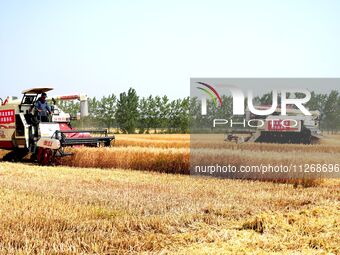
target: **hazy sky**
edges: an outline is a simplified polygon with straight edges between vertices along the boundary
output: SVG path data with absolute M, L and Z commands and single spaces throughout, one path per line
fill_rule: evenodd
M 165 1 L 71 0 L 0 0 L 0 96 L 17 95 L 25 88 L 37 86 L 51 85 L 56 88 L 55 94 L 65 94 L 73 92 L 82 92 L 92 96 L 98 96 L 125 91 L 132 85 L 140 95 L 145 96 L 150 94 L 167 95 L 171 98 L 181 97 L 189 95 L 190 77 L 340 77 L 340 1 L 287 0 L 249 1 L 196 1 Z

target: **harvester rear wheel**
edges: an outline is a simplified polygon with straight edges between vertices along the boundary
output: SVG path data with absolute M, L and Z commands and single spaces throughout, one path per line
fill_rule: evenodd
M 53 165 L 54 161 L 54 154 L 53 150 L 46 148 L 38 148 L 37 160 L 39 164 L 39 165 L 46 166 Z
M 16 149 L 6 154 L 2 159 L 3 161 L 12 162 L 18 162 L 22 161 L 23 158 L 28 154 L 28 150 L 26 149 Z

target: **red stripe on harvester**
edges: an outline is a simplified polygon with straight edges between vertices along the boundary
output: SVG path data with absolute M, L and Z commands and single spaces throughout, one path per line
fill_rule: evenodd
M 5 149 L 9 149 L 13 148 L 13 143 L 10 141 L 0 141 L 0 148 Z

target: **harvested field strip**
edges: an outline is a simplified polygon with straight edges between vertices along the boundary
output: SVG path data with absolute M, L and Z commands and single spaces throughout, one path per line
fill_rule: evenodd
M 332 145 L 314 145 L 292 144 L 282 144 L 260 143 L 246 143 L 238 144 L 230 142 L 210 142 L 192 141 L 190 144 L 191 148 L 201 148 L 222 149 L 244 150 L 259 151 L 290 152 L 304 152 L 319 153 L 317 152 L 324 153 L 340 153 L 340 146 Z
M 331 144 L 308 145 L 296 144 L 285 144 L 255 143 L 246 143 L 238 144 L 230 142 L 216 141 L 208 141 L 210 142 L 199 141 L 173 140 L 153 140 L 147 139 L 127 138 L 116 139 L 115 146 L 133 146 L 144 147 L 167 148 L 188 148 L 189 146 L 192 148 L 200 148 L 223 149 L 243 150 L 262 151 L 289 152 L 309 152 L 332 153 L 340 153 L 340 146 L 335 145 Z
M 133 169 L 172 173 L 177 173 L 188 174 L 190 157 L 188 148 L 158 148 L 136 147 L 95 148 L 86 148 L 68 149 L 75 154 L 68 157 L 62 158 L 60 163 L 67 166 L 84 167 L 113 168 Z M 225 164 L 226 163 L 237 166 L 242 165 L 279 164 L 289 165 L 290 164 L 303 164 L 312 163 L 321 164 L 340 163 L 340 153 L 308 152 L 285 152 L 284 154 L 279 151 L 262 151 L 247 149 L 238 149 L 239 145 L 232 144 L 234 149 L 222 149 L 201 148 L 195 149 L 193 164 L 198 165 L 213 163 Z M 254 144 L 256 148 L 261 148 L 262 144 Z
M 117 135 L 115 146 L 132 146 L 145 147 L 168 148 L 185 148 L 190 146 L 193 148 L 231 149 L 244 150 L 265 151 L 288 152 L 313 152 L 336 153 L 340 153 L 339 140 L 335 140 L 340 136 L 333 135 L 321 141 L 321 144 L 313 145 L 291 144 L 282 144 L 260 143 L 246 143 L 238 144 L 230 142 L 223 142 L 223 135 L 195 135 L 201 140 L 194 139 L 190 140 L 190 135 L 160 135 Z
M 201 158 L 208 162 L 219 162 L 219 160 L 225 160 L 235 165 L 244 164 L 253 164 L 258 165 L 262 163 L 282 163 L 287 164 L 294 163 L 298 164 L 307 163 L 327 163 L 340 164 L 340 153 L 334 154 L 322 153 L 302 152 L 298 153 L 292 152 L 288 152 L 283 154 L 280 152 L 265 151 L 239 150 L 235 150 L 227 149 L 223 150 L 215 149 L 204 149 L 200 148 L 198 149 L 191 149 L 193 156 L 201 155 L 200 159 Z
M 298 153 L 292 152 L 283 154 L 279 152 L 244 151 L 227 149 L 222 151 L 217 149 L 191 149 L 192 156 L 190 159 L 192 164 L 196 166 L 213 165 L 219 164 L 221 166 L 230 164 L 237 167 L 242 166 L 250 166 L 271 165 L 278 166 L 282 165 L 287 166 L 294 165 L 298 166 L 302 164 L 303 168 L 306 164 L 332 164 L 332 168 L 336 164 L 340 165 L 340 154 L 315 153 L 307 152 L 302 152 Z M 295 177 L 299 176 L 299 172 L 295 173 L 278 174 L 276 178 Z M 261 178 L 261 173 L 256 174 L 241 174 L 232 176 L 242 177 Z M 331 174 L 329 172 L 327 176 L 339 177 L 339 171 Z M 316 177 L 322 177 L 324 176 L 320 173 L 312 175 Z M 262 176 L 262 178 L 266 176 Z
M 160 140 L 142 139 L 130 138 L 126 139 L 124 138 L 120 138 L 122 139 L 117 139 L 115 142 L 115 146 L 131 146 L 146 147 L 167 148 L 187 148 L 190 146 L 190 142 L 186 140 Z
M 118 141 L 120 139 L 131 138 L 143 139 L 152 140 L 190 140 L 190 135 L 188 134 L 125 134 L 127 135 L 121 134 L 117 134 L 116 137 Z
M 113 148 L 86 148 L 70 149 L 75 155 L 61 159 L 62 165 L 79 167 L 119 168 L 143 170 L 173 173 L 189 174 L 189 149 L 181 148 L 164 149 L 160 148 L 130 147 L 117 147 Z M 282 165 L 288 165 L 293 164 L 297 165 L 304 164 L 340 164 L 340 153 L 333 154 L 314 152 L 287 152 L 283 154 L 280 152 L 243 150 L 229 149 L 219 150 L 221 149 L 191 149 L 195 151 L 192 163 L 196 165 L 206 165 L 218 163 L 222 165 L 227 163 L 235 166 L 246 165 L 259 165 L 263 164 Z
M 290 185 L 276 184 L 266 182 L 212 179 L 124 170 L 106 171 L 92 168 L 84 169 L 61 167 L 39 167 L 22 164 L 0 163 L 0 202 L 2 206 L 0 212 L 0 254 L 7 254 L 143 254 L 231 254 L 256 252 L 260 254 L 291 254 L 298 251 L 304 254 L 328 253 L 339 254 L 340 248 L 338 235 L 340 230 L 340 186 L 338 180 L 327 180 L 321 186 L 314 188 L 294 188 Z

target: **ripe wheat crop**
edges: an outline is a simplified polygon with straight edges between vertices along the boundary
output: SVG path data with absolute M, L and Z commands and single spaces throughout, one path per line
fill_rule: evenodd
M 161 140 L 149 139 L 131 138 L 121 137 L 115 142 L 115 146 L 125 146 L 125 147 L 129 146 L 146 147 L 167 148 L 188 148 L 190 144 L 190 142 L 191 141 L 182 139 L 176 140 Z
M 295 144 L 285 144 L 263 143 L 242 143 L 238 144 L 233 142 L 226 142 L 222 141 L 209 142 L 205 141 L 192 141 L 190 144 L 191 148 L 206 148 L 223 150 L 224 149 L 252 151 L 268 152 L 272 151 L 273 152 L 289 152 L 287 153 L 296 152 L 300 152 L 323 153 L 340 153 L 340 147 L 332 144 L 328 145 L 324 144 L 313 145 Z
M 189 174 L 189 151 L 195 152 L 193 160 L 200 164 L 220 163 L 227 162 L 237 166 L 241 165 L 303 163 L 340 163 L 340 153 L 335 143 L 329 142 L 314 146 L 298 145 L 256 144 L 252 143 L 238 144 L 222 142 L 219 138 L 214 141 L 203 139 L 189 148 L 188 137 L 171 135 L 163 139 L 161 135 L 133 136 L 118 135 L 116 146 L 112 148 L 72 148 L 73 156 L 63 158 L 61 162 L 64 166 L 46 167 L 0 162 L 0 254 L 209 254 L 235 254 L 239 253 L 278 254 L 291 254 L 297 251 L 303 254 L 340 254 L 339 232 L 340 228 L 340 184 L 338 179 L 313 180 L 295 179 L 293 183 L 312 187 L 303 189 L 299 186 L 249 180 L 234 180 L 211 178 L 191 178 L 182 174 Z M 291 182 L 280 175 L 273 182 Z M 160 174 L 155 172 L 178 173 L 183 175 Z M 98 168 L 111 168 L 110 172 Z M 254 179 L 263 179 L 255 174 Z M 171 146 L 163 146 L 167 141 Z M 134 171 L 128 169 L 145 170 Z
M 189 174 L 190 161 L 194 165 L 199 164 L 204 165 L 215 164 L 217 163 L 222 165 L 231 164 L 237 167 L 241 165 L 256 165 L 265 164 L 278 165 L 282 164 L 286 165 L 293 164 L 297 165 L 306 164 L 338 164 L 340 157 L 340 146 L 337 146 L 339 136 L 330 136 L 320 144 L 316 145 L 286 144 L 246 143 L 239 144 L 223 141 L 223 135 L 199 135 L 197 140 L 194 135 L 193 139 L 189 140 L 190 135 L 168 135 L 153 134 L 149 135 L 117 135 L 115 144 L 113 148 L 84 148 L 70 149 L 75 155 L 64 158 L 59 162 L 67 166 L 132 169 L 173 173 Z M 190 160 L 190 150 L 194 152 Z M 251 178 L 260 178 L 256 175 L 252 175 Z M 283 176 L 278 176 L 279 180 Z
M 169 149 L 137 147 L 115 147 L 113 148 L 84 148 L 72 149 L 70 150 L 74 155 L 70 157 L 66 157 L 61 160 L 61 164 L 69 166 L 82 167 L 114 168 L 118 168 L 142 170 L 154 171 L 170 173 L 187 173 L 189 166 L 189 150 L 185 148 L 175 148 Z
M 338 180 L 328 180 L 320 186 L 306 189 L 296 188 L 290 185 L 251 181 L 193 178 L 181 175 L 170 175 L 118 169 L 109 171 L 93 168 L 84 169 L 65 167 L 44 167 L 0 162 L 0 254 L 232 254 L 247 253 L 268 254 L 292 254 L 298 252 L 302 254 L 340 254 L 339 234 L 340 230 L 340 186 Z
M 135 138 L 139 139 L 158 140 L 165 140 L 169 141 L 180 140 L 188 141 L 190 139 L 190 135 L 188 134 L 117 134 L 116 136 L 118 140 L 121 139 L 126 139 Z

